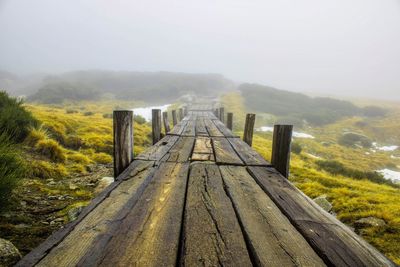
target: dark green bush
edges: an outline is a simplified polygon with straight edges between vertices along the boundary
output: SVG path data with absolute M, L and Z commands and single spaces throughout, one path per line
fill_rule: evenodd
M 372 142 L 368 137 L 357 133 L 347 132 L 348 133 L 344 133 L 343 135 L 339 137 L 338 142 L 340 145 L 347 146 L 354 146 L 358 145 L 363 147 L 365 148 L 369 148 L 372 146 Z
M 302 146 L 298 143 L 297 142 L 293 142 L 291 145 L 291 151 L 294 153 L 299 155 L 300 153 L 301 155 L 302 150 Z
M 36 127 L 38 124 L 37 120 L 33 116 L 33 115 L 22 106 L 23 102 L 14 98 L 10 97 L 6 92 L 0 90 L 0 134 L 6 134 L 10 137 L 10 141 L 17 142 L 22 142 L 28 134 L 30 126 Z
M 139 124 L 144 124 L 146 123 L 146 119 L 143 117 L 139 115 L 134 115 L 134 122 L 138 123 Z
M 21 158 L 20 153 L 11 142 L 6 134 L 2 133 L 0 136 L 0 208 L 7 204 L 12 191 L 15 187 L 20 179 L 24 176 L 25 172 L 25 166 Z
M 86 116 L 91 116 L 95 114 L 94 112 L 88 111 L 86 112 L 84 112 L 83 115 Z
M 369 117 L 381 117 L 386 115 L 387 114 L 387 110 L 376 106 L 367 106 L 363 108 L 362 109 L 363 115 Z

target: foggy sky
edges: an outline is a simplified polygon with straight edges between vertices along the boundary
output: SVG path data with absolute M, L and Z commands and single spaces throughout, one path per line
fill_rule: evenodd
M 18 73 L 45 72 L 55 73 L 72 70 L 95 69 L 145 71 L 172 71 L 202 73 L 220 73 L 236 81 L 255 82 L 293 91 L 314 92 L 327 95 L 358 95 L 400 99 L 400 0 L 392 0 L 200 0 L 13 0 L 0 0 L 0 69 Z

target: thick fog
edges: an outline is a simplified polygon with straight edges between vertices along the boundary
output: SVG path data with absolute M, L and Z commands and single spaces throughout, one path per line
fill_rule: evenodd
M 303 0 L 162 0 L 0 0 L 0 69 L 16 73 L 48 72 L 52 73 L 82 69 L 128 70 L 137 71 L 171 71 L 201 73 L 220 73 L 236 81 L 255 82 L 295 91 L 312 92 L 327 95 L 356 95 L 394 99 L 400 99 L 400 0 L 337 0 L 333 1 Z

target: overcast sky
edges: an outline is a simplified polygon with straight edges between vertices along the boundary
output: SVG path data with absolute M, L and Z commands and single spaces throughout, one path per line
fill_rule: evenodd
M 400 98 L 400 0 L 178 0 L 0 0 L 0 69 L 18 73 L 43 72 L 57 72 L 81 69 L 99 69 L 145 71 L 166 71 L 220 73 L 233 80 L 260 83 L 294 91 L 317 92 L 324 94 L 376 96 L 382 98 Z

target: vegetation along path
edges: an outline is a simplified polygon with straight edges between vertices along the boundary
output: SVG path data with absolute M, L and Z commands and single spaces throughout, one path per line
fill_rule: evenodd
M 135 158 L 126 170 L 121 173 L 113 183 L 87 206 L 78 218 L 51 236 L 37 248 L 24 257 L 17 266 L 174 266 L 180 265 L 199 266 L 395 266 L 392 262 L 339 221 L 325 211 L 297 189 L 283 176 L 248 145 L 236 136 L 212 113 L 207 105 L 190 106 L 187 115 L 157 143 Z

